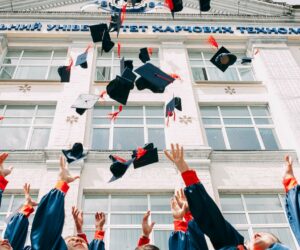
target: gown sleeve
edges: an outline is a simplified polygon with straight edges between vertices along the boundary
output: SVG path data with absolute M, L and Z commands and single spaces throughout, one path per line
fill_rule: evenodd
M 95 234 L 94 239 L 89 245 L 89 250 L 105 250 L 105 246 L 104 241 L 103 242 L 105 232 L 103 231 L 96 231 Z
M 2 176 L 0 176 L 0 206 L 1 208 L 2 195 L 8 183 L 8 181 Z

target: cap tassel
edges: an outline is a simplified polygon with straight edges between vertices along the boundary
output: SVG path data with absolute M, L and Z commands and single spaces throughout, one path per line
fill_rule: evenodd
M 171 75 L 169 76 L 175 79 L 181 80 L 181 78 L 178 74 L 174 73 L 168 75 Z
M 174 5 L 172 0 L 165 0 L 165 6 L 167 7 L 172 11 L 174 9 Z
M 153 52 L 153 48 L 147 48 L 148 54 L 152 56 Z
M 104 95 L 107 94 L 107 91 L 102 91 L 100 94 L 100 98 L 103 99 L 104 99 Z
M 118 161 L 124 163 L 126 162 L 126 160 L 116 155 L 113 155 L 114 158 Z
M 155 77 L 156 76 L 170 83 L 172 82 L 172 80 L 165 77 L 159 74 L 155 73 Z
M 208 43 L 212 45 L 214 47 L 218 49 L 219 46 L 216 40 L 213 36 L 209 36 L 208 41 Z
M 69 61 L 69 65 L 67 66 L 66 70 L 69 71 L 71 70 L 71 66 L 72 67 L 74 62 L 72 56 Z
M 121 52 L 121 45 L 119 41 L 118 43 L 117 51 L 118 55 L 119 59 L 120 58 Z
M 85 51 L 85 53 L 88 53 L 89 49 L 90 49 L 94 46 L 93 45 L 92 43 L 89 43 Z
M 136 157 L 137 160 L 144 156 L 147 152 L 148 151 L 143 148 L 139 147 L 137 150 Z
M 0 116 L 0 121 L 4 119 L 4 116 Z
M 121 25 L 123 23 L 125 19 L 126 12 L 127 2 L 126 4 L 122 6 L 121 13 Z
M 111 117 L 109 118 L 114 121 L 115 120 L 116 120 L 120 112 L 122 111 L 123 107 L 121 104 L 118 109 L 118 111 L 111 113 L 107 114 Z
M 166 124 L 168 128 L 169 124 L 169 117 L 173 116 L 174 123 L 176 120 L 176 115 L 175 111 L 168 111 L 167 116 L 167 123 Z
M 254 56 L 258 54 L 260 51 L 259 49 L 256 49 L 254 53 Z

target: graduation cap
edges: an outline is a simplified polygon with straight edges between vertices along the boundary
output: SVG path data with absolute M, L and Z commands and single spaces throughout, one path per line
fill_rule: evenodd
M 217 52 L 211 59 L 210 61 L 219 69 L 223 72 L 225 72 L 229 66 L 234 64 L 236 62 L 237 58 L 236 56 L 229 51 L 224 47 L 221 47 Z
M 251 63 L 253 58 L 251 57 L 242 57 L 241 60 L 241 64 L 246 64 Z
M 92 39 L 94 43 L 102 41 L 104 32 L 108 30 L 108 28 L 107 24 L 101 23 L 102 24 L 93 25 L 89 26 L 92 38 Z
M 70 70 L 69 66 L 61 66 L 57 69 L 59 70 L 57 70 L 61 80 L 60 82 L 69 82 L 70 80 L 71 68 Z
M 125 60 L 123 56 L 122 59 L 120 61 L 120 71 L 121 75 L 123 73 L 125 68 L 127 68 L 131 70 L 132 72 L 133 68 L 133 60 Z
M 182 11 L 183 7 L 183 1 L 181 0 L 172 0 L 173 4 L 173 9 L 171 9 L 171 12 L 174 19 L 174 14 L 175 12 L 179 12 Z
M 93 108 L 96 103 L 99 99 L 99 97 L 98 95 L 86 94 L 80 94 L 73 105 L 72 104 L 71 108 L 76 108 L 76 112 L 80 115 L 81 115 L 88 109 L 89 109 Z
M 211 6 L 210 8 L 210 0 L 199 0 L 200 11 L 201 11 L 205 12 L 210 10 Z
M 109 26 L 109 32 L 115 32 L 116 30 L 117 34 L 117 38 L 118 37 L 122 22 L 121 21 L 121 14 L 120 12 L 118 13 L 113 13 L 115 14 L 111 15 L 111 18 Z
M 175 111 L 175 109 L 176 109 L 180 111 L 182 111 L 182 109 L 181 98 L 179 97 L 173 97 L 173 98 L 166 106 L 166 111 L 165 115 L 166 117 L 171 116 L 169 115 Z
M 114 46 L 114 42 L 112 42 L 108 31 L 106 31 L 108 30 L 104 31 L 102 41 L 101 56 L 103 51 L 103 49 L 106 53 L 109 52 Z
M 143 148 L 138 148 L 138 149 L 133 151 L 132 158 L 133 160 L 134 158 L 133 164 L 135 169 L 138 168 L 154 163 L 159 161 L 158 156 L 158 152 L 156 147 L 155 149 L 153 143 L 147 143 L 149 144 L 145 144 Z
M 110 155 L 109 157 L 112 161 L 113 162 L 110 167 L 110 171 L 112 172 L 113 176 L 110 180 L 109 182 L 115 181 L 116 180 L 122 177 L 126 172 L 132 163 L 134 159 L 126 160 L 120 157 L 114 155 Z
M 134 82 L 136 78 L 136 76 L 130 69 L 126 68 L 125 69 L 122 75 L 123 76 L 116 76 L 116 78 L 109 82 L 109 83 L 106 88 L 107 93 L 111 98 L 124 105 L 126 105 L 130 90 L 134 88 Z
M 75 143 L 72 148 L 73 149 L 67 150 L 62 150 L 63 153 L 66 158 L 68 163 L 71 163 L 77 161 L 81 159 L 83 159 L 88 155 L 83 153 L 83 145 L 80 143 Z
M 147 63 L 145 62 L 150 61 L 150 56 L 147 48 L 141 48 L 140 51 L 139 55 L 139 59 L 144 63 Z
M 146 88 L 150 89 L 152 92 L 157 93 L 163 93 L 167 85 L 168 85 L 174 81 L 175 81 L 175 79 L 161 70 L 157 67 L 150 63 L 146 63 L 140 67 L 135 70 L 135 72 L 141 76 L 136 82 L 136 87 L 137 85 L 138 90 L 142 90 Z
M 85 69 L 88 68 L 87 59 L 88 52 L 83 52 L 85 53 L 80 54 L 77 58 L 75 65 L 76 66 L 80 65 L 81 67 Z

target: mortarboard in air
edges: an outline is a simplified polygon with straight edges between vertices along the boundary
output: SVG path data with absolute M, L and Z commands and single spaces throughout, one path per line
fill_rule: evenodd
M 173 10 L 172 8 L 171 12 L 174 19 L 174 14 L 175 12 L 179 12 L 183 10 L 183 1 L 181 0 L 172 0 L 173 4 Z
M 180 111 L 182 111 L 182 109 L 181 98 L 179 97 L 173 97 L 173 98 L 166 106 L 166 112 L 165 116 L 168 117 L 168 116 L 172 116 L 171 113 L 172 115 L 175 109 L 176 109 Z
M 221 47 L 217 52 L 211 59 L 210 61 L 219 69 L 223 72 L 225 72 L 229 66 L 233 65 L 236 62 L 237 58 L 236 56 L 229 51 L 224 47 Z
M 72 148 L 73 149 L 67 150 L 62 150 L 63 153 L 66 158 L 68 163 L 72 163 L 79 160 L 86 158 L 87 154 L 84 154 L 83 151 L 83 145 L 80 143 L 75 143 Z
M 115 14 L 111 15 L 111 18 L 109 26 L 109 32 L 115 32 L 116 30 L 117 34 L 117 38 L 118 37 L 121 26 L 121 12 L 117 13 L 113 13 Z
M 80 65 L 81 67 L 85 69 L 88 68 L 87 59 L 88 52 L 83 52 L 85 53 L 80 54 L 77 58 L 75 65 L 76 66 Z
M 166 87 L 167 86 L 174 81 L 175 81 L 175 79 L 161 70 L 157 67 L 150 63 L 146 63 L 140 67 L 135 70 L 135 72 L 141 76 L 141 77 L 137 79 L 136 84 L 138 90 L 142 90 L 146 88 L 150 89 L 152 92 L 157 93 L 163 93 Z
M 132 163 L 134 159 L 126 160 L 120 157 L 114 155 L 110 155 L 109 157 L 112 161 L 113 162 L 110 167 L 110 171 L 111 171 L 113 175 L 109 182 L 112 182 L 122 177 L 126 172 Z
M 253 58 L 249 57 L 242 57 L 241 60 L 241 64 L 244 64 L 251 63 Z
M 99 97 L 98 95 L 86 94 L 80 94 L 73 105 L 72 104 L 71 108 L 76 108 L 76 112 L 80 115 L 81 115 L 88 109 L 89 109 L 93 108 L 96 103 L 99 99 Z
M 120 73 L 121 75 L 124 71 L 126 67 L 127 68 L 131 70 L 133 70 L 133 60 L 125 60 L 123 56 L 122 59 L 120 61 Z
M 138 148 L 138 149 L 133 151 L 132 158 L 133 160 L 134 158 L 133 164 L 135 169 L 138 168 L 154 163 L 159 161 L 158 156 L 158 152 L 156 147 L 155 149 L 153 143 L 147 143 L 149 144 L 145 144 L 143 148 Z
M 141 48 L 140 51 L 139 55 L 139 59 L 144 63 L 147 63 L 145 62 L 150 61 L 150 56 L 147 48 Z
M 69 66 L 60 66 L 57 71 L 58 71 L 59 77 L 60 75 L 61 82 L 69 82 L 70 80 L 70 76 L 71 70 Z
M 103 49 L 106 53 L 109 52 L 114 46 L 114 42 L 112 42 L 108 31 L 106 31 L 108 30 L 104 31 L 102 41 L 101 56 L 103 51 Z
M 136 78 L 136 76 L 130 69 L 126 68 L 125 69 L 122 75 L 123 76 L 116 76 L 116 78 L 109 82 L 109 83 L 106 88 L 107 93 L 110 97 L 111 98 L 124 105 L 126 105 L 130 90 L 134 88 L 134 82 Z
M 108 28 L 107 24 L 101 23 L 102 24 L 93 25 L 89 26 L 92 38 L 92 39 L 94 43 L 102 41 L 104 32 L 108 30 Z
M 201 11 L 205 12 L 210 10 L 211 6 L 210 5 L 210 0 L 199 0 L 200 11 Z

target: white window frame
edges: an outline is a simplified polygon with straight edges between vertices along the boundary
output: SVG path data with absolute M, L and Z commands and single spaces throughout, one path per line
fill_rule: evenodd
M 148 129 L 153 129 L 157 128 L 160 129 L 164 129 L 164 136 L 166 135 L 165 131 L 165 118 L 163 113 L 161 116 L 147 116 L 146 113 L 146 108 L 149 107 L 161 107 L 163 111 L 163 105 L 157 106 L 159 105 L 128 105 L 126 106 L 133 107 L 142 107 L 143 112 L 142 116 L 126 116 L 122 118 L 137 118 L 143 119 L 143 124 L 116 124 L 113 120 L 108 124 L 98 124 L 96 125 L 92 123 L 90 146 L 90 148 L 92 148 L 93 136 L 93 130 L 96 129 L 109 129 L 109 146 L 107 150 L 114 150 L 113 146 L 114 132 L 114 128 L 143 128 L 144 132 L 144 143 L 148 143 L 149 142 L 148 133 Z M 164 123 L 160 124 L 147 124 L 147 118 L 159 119 L 163 119 Z M 101 118 L 105 119 L 105 118 L 109 120 L 109 116 L 94 116 L 93 114 L 92 118 Z M 112 109 L 111 112 L 115 112 L 118 111 L 117 106 L 111 105 Z M 166 143 L 166 138 L 165 140 L 165 145 Z
M 194 82 L 201 81 L 232 81 L 230 80 L 221 79 L 219 80 L 214 80 L 210 79 L 212 78 L 209 74 L 208 68 L 212 68 L 217 67 L 212 64 L 210 64 L 210 59 L 205 58 L 205 55 L 203 54 L 209 54 L 211 53 L 203 52 L 199 52 L 197 51 L 197 53 L 201 53 L 201 58 L 193 58 L 189 55 L 196 51 L 188 51 L 189 58 L 190 62 L 191 68 L 192 77 L 194 80 Z M 253 80 L 251 81 L 255 81 L 256 79 L 253 69 L 252 65 L 250 64 L 243 65 L 241 64 L 238 61 L 234 64 L 229 67 L 235 69 L 238 79 L 238 81 L 246 81 L 248 82 L 250 80 L 243 80 L 241 77 L 239 69 L 248 68 L 246 69 L 251 69 L 252 77 L 253 75 Z M 202 79 L 204 80 L 198 79 L 194 79 L 193 73 L 192 69 L 194 68 L 203 68 L 205 69 L 205 73 L 207 77 L 207 79 Z M 192 66 L 192 62 L 196 62 L 193 64 Z
M 6 127 L 6 128 L 10 127 L 15 128 L 19 127 L 24 128 L 29 128 L 29 131 L 27 137 L 26 143 L 24 149 L 30 149 L 30 145 L 34 129 L 39 128 L 46 128 L 50 129 L 50 135 L 51 133 L 51 129 L 53 124 L 53 120 L 51 124 L 35 124 L 35 119 L 38 118 L 53 118 L 54 121 L 55 114 L 52 116 L 37 116 L 38 108 L 40 106 L 51 106 L 55 107 L 54 112 L 56 109 L 56 104 L 49 105 L 35 104 L 28 104 L 23 106 L 35 106 L 34 108 L 34 112 L 31 118 L 31 123 L 19 124 L 7 124 L 0 121 L 0 128 L 2 127 Z M 19 106 L 21 104 L 14 104 L 4 105 L 0 104 L 0 107 L 4 106 L 3 109 L 2 114 L 0 108 L 0 115 L 4 114 L 5 118 L 3 119 L 10 118 L 28 118 L 30 117 L 24 116 L 6 116 L 5 113 L 8 105 L 9 106 L 13 106 L 17 105 Z M 48 141 L 46 148 L 47 148 L 49 142 L 49 138 Z
M 228 104 L 220 105 L 203 105 L 199 104 L 200 110 L 200 115 L 201 113 L 201 107 L 217 107 L 219 116 L 205 116 L 201 115 L 202 121 L 204 128 L 204 129 L 209 128 L 214 128 L 221 129 L 226 149 L 224 150 L 231 150 L 229 140 L 226 132 L 226 128 L 254 128 L 259 144 L 261 148 L 260 150 L 266 150 L 263 140 L 260 134 L 259 129 L 273 129 L 274 133 L 274 135 L 278 148 L 279 151 L 281 148 L 278 137 L 276 132 L 275 125 L 274 123 L 266 124 L 256 124 L 254 119 L 257 118 L 264 118 L 273 120 L 270 110 L 268 105 L 246 105 L 240 104 L 242 105 L 232 105 Z M 221 107 L 227 107 L 225 106 L 247 107 L 250 116 L 228 116 L 224 117 L 221 112 Z M 254 116 L 251 111 L 251 107 L 256 107 L 254 106 L 266 107 L 270 115 L 268 116 Z M 226 124 L 224 123 L 224 119 L 243 119 L 243 118 L 247 119 L 251 119 L 252 124 L 239 124 L 241 125 Z M 220 119 L 220 124 L 210 125 L 212 124 L 204 124 L 203 119 L 205 119 L 206 118 L 211 118 Z

